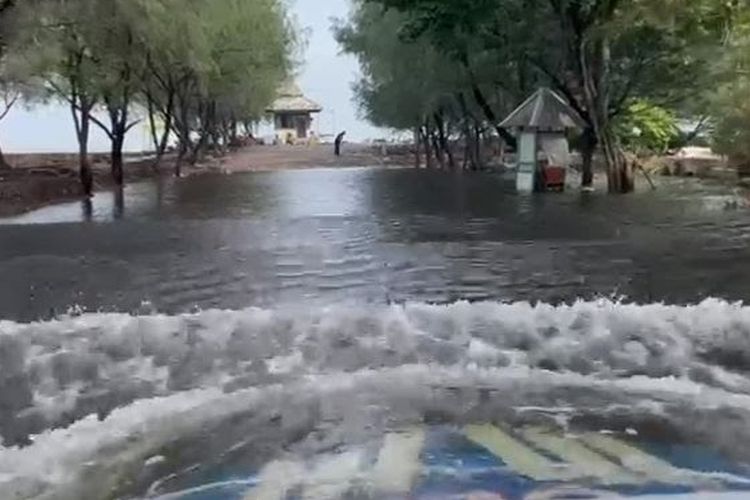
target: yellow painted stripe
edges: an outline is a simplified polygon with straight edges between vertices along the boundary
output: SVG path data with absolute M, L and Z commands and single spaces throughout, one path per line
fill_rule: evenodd
M 465 428 L 465 435 L 473 442 L 485 448 L 499 458 L 513 470 L 522 475 L 539 481 L 570 479 L 569 472 L 535 451 L 522 442 L 511 436 L 494 425 L 472 425 Z
M 304 478 L 305 470 L 303 466 L 296 462 L 286 461 L 277 461 L 269 464 L 264 467 L 259 475 L 259 485 L 246 494 L 245 500 L 282 500 L 287 497 L 288 493 Z
M 304 488 L 303 499 L 308 500 L 327 500 L 341 497 L 349 488 L 354 480 L 361 474 L 361 467 L 363 454 L 361 450 L 356 450 L 335 455 L 324 459 L 319 462 L 304 482 Z
M 584 443 L 591 447 L 617 459 L 626 468 L 642 475 L 646 481 L 656 481 L 681 483 L 695 477 L 690 472 L 675 467 L 663 460 L 646 453 L 634 446 L 608 435 L 596 433 L 587 433 L 581 438 Z
M 569 438 L 542 428 L 528 428 L 523 430 L 523 436 L 530 442 L 540 448 L 548 451 L 567 463 L 572 477 L 585 478 L 596 478 L 603 484 L 635 484 L 639 482 L 638 477 L 610 460 L 605 456 L 585 446 L 576 438 Z
M 408 493 L 412 488 L 421 471 L 422 466 L 420 456 L 425 440 L 425 433 L 423 429 L 415 429 L 402 433 L 392 433 L 386 435 L 372 473 L 372 480 L 374 488 L 380 493 Z
M 677 467 L 664 460 L 649 454 L 634 446 L 608 435 L 591 433 L 583 436 L 584 442 L 591 447 L 616 458 L 627 468 L 641 474 L 647 481 L 656 481 L 677 484 L 703 485 L 710 488 L 721 487 L 722 482 L 729 481 L 750 484 L 748 478 L 725 472 L 718 471 L 714 472 L 702 472 Z

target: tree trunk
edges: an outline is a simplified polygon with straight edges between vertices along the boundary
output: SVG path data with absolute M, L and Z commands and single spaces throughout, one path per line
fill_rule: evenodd
M 161 139 L 157 147 L 157 162 L 161 159 L 165 153 L 168 146 L 170 134 L 171 134 L 174 124 L 175 96 L 175 92 L 170 90 L 168 95 L 166 107 L 163 113 L 164 125 L 164 129 L 162 133 Z
M 482 110 L 486 118 L 495 129 L 501 139 L 505 142 L 515 148 L 517 142 L 514 136 L 504 128 L 500 126 L 496 115 L 489 104 L 486 100 L 478 85 L 472 83 L 472 92 L 476 102 Z
M 247 121 L 243 121 L 242 124 L 243 129 L 245 136 L 250 137 L 254 135 L 253 132 L 253 126 L 252 122 Z
M 475 120 L 474 124 L 473 145 L 473 149 L 474 169 L 479 170 L 483 168 L 484 164 L 482 156 L 482 136 L 480 127 L 479 123 Z M 502 161 L 502 155 L 501 158 Z
M 113 202 L 112 213 L 113 219 L 117 220 L 121 220 L 123 218 L 125 210 L 124 191 L 123 187 L 121 185 L 114 189 L 113 196 Z
M 111 145 L 111 170 L 113 179 L 117 186 L 122 186 L 124 183 L 124 167 L 123 152 L 124 136 L 123 132 L 119 130 L 115 132 Z
M 190 140 L 190 131 L 185 122 L 181 117 L 176 129 L 178 134 L 179 143 L 178 144 L 178 153 L 175 165 L 175 176 L 180 178 L 182 164 L 191 147 Z
M 612 162 L 608 167 L 608 178 L 609 192 L 625 194 L 634 191 L 634 174 L 631 162 L 627 160 L 624 154 L 614 138 L 609 134 L 605 135 L 606 146 L 613 158 Z
M 204 131 L 201 135 L 198 141 L 193 146 L 189 161 L 190 165 L 196 165 L 200 159 L 208 141 L 208 133 Z
M 79 177 L 84 195 L 87 197 L 93 196 L 93 174 L 88 156 L 88 144 L 90 132 L 90 126 L 91 122 L 89 113 L 93 105 L 86 100 L 74 96 L 73 100 L 70 105 L 71 112 L 74 120 L 77 139 L 79 147 Z
M 440 145 L 439 140 L 437 134 L 433 130 L 432 135 L 430 139 L 432 143 L 432 147 L 440 169 L 443 170 L 445 169 L 445 156 L 443 151 Z
M 5 157 L 1 147 L 0 148 L 0 170 L 8 170 L 12 168 L 12 167 L 7 161 Z
M 164 129 L 159 137 L 156 127 L 156 120 L 155 118 L 156 112 L 154 104 L 150 97 L 148 97 L 148 106 L 149 122 L 153 144 L 155 149 L 155 158 L 151 168 L 157 170 L 167 148 L 170 134 L 172 129 L 174 102 L 174 98 L 173 93 L 169 95 L 167 104 L 165 109 L 160 112 L 164 121 Z
M 581 151 L 582 161 L 582 188 L 590 190 L 593 185 L 593 159 L 597 144 L 595 131 L 591 128 L 586 128 L 582 137 Z
M 126 95 L 122 103 L 115 104 L 111 101 L 107 100 L 107 107 L 110 120 L 110 127 L 108 133 L 110 140 L 110 154 L 111 174 L 113 180 L 117 186 L 123 186 L 124 182 L 124 169 L 123 150 L 125 139 L 128 129 L 128 103 Z
M 432 134 L 431 129 L 428 122 L 426 123 L 424 129 L 421 134 L 424 143 L 426 166 L 429 169 L 434 168 L 432 147 L 430 140 Z
M 473 98 L 479 106 L 488 121 L 498 134 L 501 139 L 514 148 L 517 144 L 516 138 L 504 128 L 499 125 L 499 121 L 493 109 L 489 104 L 479 86 L 476 82 L 475 76 L 470 64 L 468 53 L 462 53 L 459 58 L 469 77 Z
M 193 85 L 191 81 L 187 80 L 179 85 L 175 90 L 175 111 L 174 116 L 175 128 L 179 141 L 179 149 L 177 158 L 175 164 L 175 176 L 180 177 L 182 173 L 182 164 L 191 147 L 191 125 L 190 121 L 191 115 L 190 97 Z
M 157 155 L 155 166 L 158 166 L 158 164 L 161 160 L 166 152 L 168 145 L 169 137 L 171 133 L 172 129 L 172 116 L 171 114 L 166 117 L 165 123 L 165 127 L 160 140 L 158 144 L 156 153 Z
M 177 157 L 175 161 L 174 172 L 175 177 L 179 178 L 182 174 L 182 164 L 186 155 L 188 151 L 188 146 L 183 139 L 179 144 L 179 149 Z
M 88 156 L 88 146 L 87 141 L 79 143 L 79 177 L 83 190 L 85 196 L 89 197 L 93 196 L 93 175 Z
M 634 191 L 634 179 L 631 169 L 622 152 L 620 146 L 611 129 L 609 117 L 609 99 L 610 55 L 609 42 L 605 38 L 595 42 L 595 50 L 592 58 L 588 57 L 584 41 L 580 44 L 579 55 L 585 96 L 590 117 L 597 141 L 601 148 L 607 167 L 608 189 L 610 193 L 628 193 Z
M 415 153 L 415 158 L 414 156 L 415 164 L 415 168 L 420 169 L 422 164 L 421 157 L 421 145 L 420 128 L 416 127 L 413 132 Z
M 155 114 L 156 114 L 154 101 L 150 93 L 146 91 L 147 109 L 149 124 L 149 126 L 151 137 L 154 148 L 155 153 L 157 158 L 154 167 L 157 166 L 160 158 L 159 151 L 159 142 L 158 133 L 156 127 L 156 123 Z
M 468 127 L 466 126 L 464 127 L 463 138 L 464 136 L 462 169 L 466 170 L 470 169 L 473 170 L 473 164 L 470 168 L 470 164 L 471 148 L 472 148 L 471 143 L 471 134 Z
M 196 165 L 201 158 L 205 149 L 213 135 L 215 123 L 213 109 L 215 109 L 215 103 L 209 102 L 199 102 L 198 107 L 198 116 L 200 120 L 200 136 L 193 146 L 189 161 L 191 165 Z
M 478 132 L 473 129 L 471 122 L 476 122 L 475 118 L 469 110 L 464 93 L 458 92 L 456 97 L 463 115 L 461 122 L 463 127 L 464 143 L 464 148 L 463 169 L 477 170 L 479 167 L 479 158 L 476 156 L 475 139 L 478 140 Z M 475 138 L 475 131 L 477 136 Z
M 239 136 L 238 131 L 238 122 L 233 113 L 229 119 L 228 126 L 229 127 L 228 134 L 229 139 L 227 145 L 234 143 L 234 144 L 238 143 Z
M 181 177 L 182 169 L 182 164 L 190 148 L 190 131 L 186 119 L 185 113 L 181 113 L 182 116 L 180 118 L 176 129 L 179 137 L 178 152 L 177 158 L 175 164 L 175 177 Z
M 442 111 L 435 114 L 435 119 L 438 136 L 439 146 L 442 155 L 446 155 L 448 159 L 448 165 L 451 170 L 455 169 L 455 162 L 448 138 L 445 123 L 443 119 Z

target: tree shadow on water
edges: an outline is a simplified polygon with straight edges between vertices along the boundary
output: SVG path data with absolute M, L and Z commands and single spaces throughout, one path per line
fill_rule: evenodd
M 113 191 L 113 195 L 112 216 L 113 220 L 120 220 L 124 217 L 125 213 L 124 190 L 122 186 L 120 186 Z
M 87 222 L 91 222 L 93 218 L 93 203 L 91 198 L 88 197 L 81 201 L 82 217 L 83 221 Z

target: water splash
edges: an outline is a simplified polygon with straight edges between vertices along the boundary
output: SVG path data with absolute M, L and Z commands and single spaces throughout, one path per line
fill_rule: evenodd
M 258 458 L 272 459 L 287 443 L 307 443 L 315 451 L 344 442 L 363 442 L 388 427 L 435 421 L 455 425 L 498 420 L 520 425 L 541 422 L 564 429 L 580 428 L 638 433 L 706 444 L 746 460 L 750 411 L 750 307 L 711 299 L 695 306 L 631 305 L 606 300 L 557 306 L 522 303 L 459 303 L 443 306 L 416 303 L 403 305 L 227 311 L 214 310 L 179 316 L 104 314 L 84 314 L 31 324 L 0 322 L 0 430 L 5 446 L 0 448 L 0 486 L 22 499 L 57 491 L 74 498 L 83 491 L 112 491 L 125 477 L 138 484 L 145 462 L 158 455 L 172 468 L 213 460 L 242 443 L 255 447 Z M 145 469 L 161 467 L 159 459 Z

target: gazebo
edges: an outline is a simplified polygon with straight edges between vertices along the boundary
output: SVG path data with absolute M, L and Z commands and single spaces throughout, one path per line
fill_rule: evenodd
M 298 85 L 291 81 L 287 81 L 279 91 L 278 97 L 267 110 L 267 113 L 273 117 L 276 138 L 279 143 L 286 144 L 293 144 L 301 139 L 307 139 L 312 121 L 312 115 L 323 111 L 321 106 L 304 95 Z
M 585 128 L 586 123 L 574 109 L 558 94 L 547 88 L 540 88 L 507 117 L 500 126 L 516 130 L 519 138 L 518 153 L 517 190 L 524 192 L 531 192 L 538 188 L 553 185 L 560 188 L 564 187 L 565 172 L 570 162 L 569 146 L 566 135 L 567 130 Z

